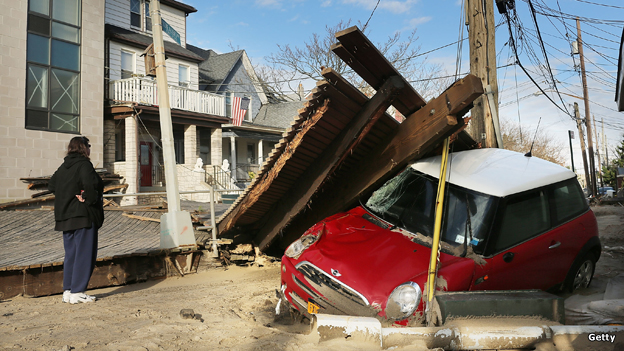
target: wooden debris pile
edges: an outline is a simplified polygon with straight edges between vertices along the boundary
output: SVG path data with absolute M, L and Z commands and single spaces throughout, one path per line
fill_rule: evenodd
M 48 186 L 51 175 L 38 177 L 28 177 L 20 178 L 20 180 L 27 184 L 27 189 L 39 192 L 32 194 L 30 198 L 0 204 L 0 210 L 12 209 L 24 206 L 37 205 L 54 199 L 56 197 L 48 190 Z M 117 174 L 111 173 L 104 170 L 96 170 L 104 182 L 104 193 L 107 193 L 126 189 L 129 185 L 119 183 L 123 177 Z M 118 204 L 114 200 L 104 199 L 104 206 L 113 206 L 118 207 Z M 47 209 L 49 209 L 49 206 L 41 206 Z

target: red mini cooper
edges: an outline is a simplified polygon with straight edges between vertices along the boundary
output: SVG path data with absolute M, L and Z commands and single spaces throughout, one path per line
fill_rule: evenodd
M 541 159 L 502 149 L 477 149 L 450 154 L 447 192 L 445 198 L 437 289 L 452 291 L 534 289 L 574 290 L 589 285 L 601 252 L 596 219 L 585 198 L 574 173 L 565 168 Z M 441 160 L 439 156 L 418 161 L 379 188 L 364 203 L 346 212 L 330 216 L 312 227 L 288 247 L 282 260 L 281 281 L 282 299 L 304 314 L 319 313 L 377 317 L 385 321 L 412 326 L 421 322 L 424 303 L 421 299 L 430 259 L 437 185 Z

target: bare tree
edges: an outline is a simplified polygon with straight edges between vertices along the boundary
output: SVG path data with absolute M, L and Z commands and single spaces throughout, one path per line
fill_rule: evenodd
M 535 129 L 524 127 L 514 122 L 507 120 L 503 120 L 501 124 L 501 130 L 504 148 L 510 150 L 522 153 L 526 153 L 530 151 L 533 143 L 532 156 L 540 158 L 564 166 L 565 164 L 565 158 L 562 151 L 565 150 L 565 145 L 561 142 L 556 140 L 550 135 L 542 129 L 535 132 Z
M 255 67 L 261 82 L 269 92 L 282 96 L 296 92 L 300 82 L 308 79 L 317 80 L 322 79 L 321 72 L 324 67 L 330 67 L 342 75 L 363 92 L 370 92 L 370 87 L 337 56 L 330 49 L 333 44 L 337 42 L 334 34 L 351 26 L 351 20 L 345 22 L 341 21 L 333 27 L 326 26 L 325 33 L 319 34 L 314 32 L 309 40 L 304 42 L 303 46 L 279 45 L 277 51 L 266 58 L 268 65 Z M 415 88 L 426 100 L 436 96 L 451 84 L 450 78 L 437 78 L 443 75 L 442 66 L 428 63 L 425 55 L 419 55 L 420 46 L 416 45 L 418 38 L 414 29 L 403 41 L 400 31 L 395 33 L 384 42 L 374 44 L 388 60 Z

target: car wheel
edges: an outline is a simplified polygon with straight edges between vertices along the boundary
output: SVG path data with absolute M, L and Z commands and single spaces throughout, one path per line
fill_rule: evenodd
M 566 280 L 566 291 L 573 292 L 582 288 L 587 288 L 590 284 L 592 280 L 595 269 L 595 264 L 596 262 L 595 255 L 591 253 L 587 253 L 582 259 L 578 260 L 573 264 Z

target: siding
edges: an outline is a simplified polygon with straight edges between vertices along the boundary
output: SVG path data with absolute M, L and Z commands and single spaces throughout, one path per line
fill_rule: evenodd
M 252 98 L 251 103 L 252 118 L 255 118 L 261 107 L 261 99 L 246 71 L 240 59 L 235 65 L 233 69 L 234 73 L 229 75 L 227 79 L 223 83 L 220 92 L 224 92 L 228 90 L 234 93 L 234 96 L 239 97 L 248 96 Z M 230 87 L 229 84 L 233 84 Z
M 105 23 L 114 25 L 121 28 L 130 29 L 130 0 L 105 0 Z
M 139 56 L 142 54 L 143 50 L 117 42 L 111 41 L 110 44 L 109 63 L 110 81 L 121 79 L 121 51 L 124 50 L 130 51 L 135 53 L 135 73 L 145 75 L 145 69 L 144 58 Z M 189 66 L 191 83 L 189 88 L 196 90 L 198 89 L 198 65 L 195 63 L 181 60 L 174 58 L 169 58 L 166 60 L 167 74 L 167 78 L 168 84 L 177 85 L 178 83 L 178 70 L 179 64 Z
M 186 48 L 186 17 L 184 12 L 180 10 L 169 7 L 161 4 L 161 15 L 164 20 L 179 33 L 181 41 L 181 45 Z M 163 33 L 163 38 L 168 41 L 175 42 L 167 33 Z

